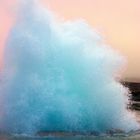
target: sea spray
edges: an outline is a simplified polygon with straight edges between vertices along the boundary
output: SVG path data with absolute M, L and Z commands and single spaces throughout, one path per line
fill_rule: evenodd
M 0 127 L 3 131 L 18 133 L 35 133 L 39 131 L 99 131 L 103 132 L 110 129 L 121 129 L 127 131 L 138 128 L 138 125 L 130 112 L 126 111 L 126 105 L 128 101 L 127 94 L 128 90 L 120 84 L 116 78 L 124 60 L 119 54 L 109 47 L 104 44 L 99 34 L 86 23 L 83 21 L 63 21 L 59 20 L 48 11 L 32 1 L 29 4 L 26 0 L 20 7 L 15 24 L 11 31 L 6 44 L 4 58 L 4 67 L 1 76 L 1 93 L 0 95 L 3 99 L 1 108 L 4 112 L 0 119 Z

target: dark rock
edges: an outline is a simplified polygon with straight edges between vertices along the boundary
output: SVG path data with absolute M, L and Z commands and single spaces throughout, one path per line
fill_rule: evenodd
M 106 133 L 111 136 L 118 135 L 124 135 L 125 133 L 126 132 L 120 129 L 110 129 L 112 130 L 108 130 Z

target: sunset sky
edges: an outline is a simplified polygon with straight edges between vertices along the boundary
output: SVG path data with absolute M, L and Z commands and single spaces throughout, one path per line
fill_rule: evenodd
M 52 10 L 58 15 L 66 20 L 72 20 L 80 18 L 86 19 L 88 23 L 99 31 L 108 44 L 120 51 L 128 60 L 128 66 L 124 75 L 124 77 L 135 79 L 140 79 L 140 0 L 42 0 L 42 4 Z M 14 12 L 13 8 L 15 4 L 15 0 L 1 0 L 0 3 L 0 60 L 2 65 L 3 48 L 4 49 L 6 39 L 9 31 L 12 25 L 13 18 Z

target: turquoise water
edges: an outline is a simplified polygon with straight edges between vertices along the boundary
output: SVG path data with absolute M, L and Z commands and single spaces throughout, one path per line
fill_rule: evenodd
M 139 140 L 140 138 L 140 136 L 126 137 L 120 137 L 122 136 L 116 137 L 112 137 L 108 136 L 104 137 L 96 137 L 90 136 L 92 137 L 59 137 L 55 138 L 57 137 L 51 137 L 41 138 L 37 138 L 33 137 L 35 138 L 20 137 L 4 137 L 0 140 Z
M 83 20 L 71 21 L 64 21 L 55 17 L 49 10 L 45 9 L 32 1 L 21 1 L 15 20 L 15 24 L 12 29 L 7 40 L 4 55 L 4 68 L 0 75 L 1 79 L 0 88 L 1 93 L 0 98 L 1 99 L 0 106 L 3 113 L 0 117 L 0 129 L 7 132 L 14 133 L 20 133 L 33 134 L 39 131 L 94 131 L 104 132 L 111 129 L 119 129 L 127 131 L 134 130 L 140 128 L 132 113 L 127 110 L 126 107 L 128 100 L 128 89 L 123 86 L 118 80 L 120 76 L 119 73 L 124 61 L 123 57 L 117 52 L 105 44 L 98 32 L 93 29 Z
M 73 137 L 69 138 L 7 138 L 3 140 L 129 140 L 125 138 L 85 138 L 87 137 L 83 138 L 78 138 Z M 134 140 L 138 140 L 140 139 L 136 139 Z

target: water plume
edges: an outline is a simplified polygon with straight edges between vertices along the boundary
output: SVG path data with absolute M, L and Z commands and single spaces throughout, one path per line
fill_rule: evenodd
M 128 90 L 120 84 L 116 78 L 124 60 L 118 53 L 103 43 L 101 36 L 84 21 L 63 21 L 58 19 L 49 11 L 32 1 L 26 2 L 22 3 L 18 12 L 16 22 L 10 33 L 5 49 L 4 60 L 4 66 L 3 71 L 1 74 L 1 98 L 3 98 L 1 105 L 4 111 L 3 115 L 0 119 L 1 129 L 9 132 L 18 133 L 35 133 L 39 131 L 98 131 L 103 132 L 109 129 L 122 129 L 126 131 L 133 129 L 137 129 L 138 125 L 130 112 L 126 111 L 126 106 L 128 99 L 126 95 Z

